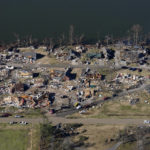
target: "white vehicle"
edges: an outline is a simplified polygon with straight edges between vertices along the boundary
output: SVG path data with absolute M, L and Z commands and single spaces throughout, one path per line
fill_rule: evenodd
M 144 120 L 144 124 L 150 124 L 150 120 Z
M 8 123 L 11 125 L 14 124 L 17 124 L 17 122 L 12 121 Z
M 83 114 L 87 112 L 84 110 L 82 110 L 78 113 Z
M 21 121 L 20 124 L 25 125 L 29 124 L 28 123 L 24 121 Z
M 9 122 L 10 125 L 14 124 L 14 122 Z
M 79 105 L 75 108 L 78 110 L 81 109 L 81 105 Z
M 22 118 L 24 116 L 16 115 L 15 114 L 15 118 Z
M 6 66 L 6 69 L 13 70 L 14 68 L 14 66 Z

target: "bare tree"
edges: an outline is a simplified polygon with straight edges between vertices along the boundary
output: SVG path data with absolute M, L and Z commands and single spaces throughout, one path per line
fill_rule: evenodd
M 106 34 L 105 39 L 107 46 L 108 46 L 110 38 L 110 37 L 111 36 L 107 35 Z
M 139 41 L 140 32 L 142 31 L 142 27 L 138 24 L 136 24 L 132 26 L 131 30 L 133 33 L 134 44 L 135 43 L 137 45 Z
M 48 48 L 47 46 L 48 54 L 49 56 L 50 54 L 53 50 L 55 45 L 54 42 L 54 41 L 51 37 L 49 40 Z
M 63 44 L 65 44 L 65 34 L 63 32 L 62 37 Z
M 29 42 L 29 45 L 32 45 L 33 43 L 32 35 L 29 35 L 29 40 L 28 38 Z
M 61 36 L 59 39 L 59 46 L 61 47 L 63 42 Z
M 45 37 L 42 41 L 42 42 L 44 46 L 48 46 L 48 39 L 46 38 Z
M 82 44 L 84 38 L 84 34 L 80 34 L 82 35 L 77 36 L 74 38 L 75 42 L 77 45 Z
M 52 38 L 50 38 L 50 46 L 49 44 L 51 50 L 52 49 L 54 48 L 54 42 Z
M 69 39 L 70 45 L 73 45 L 74 41 L 74 26 L 72 25 L 70 26 L 69 35 Z
M 19 34 L 15 33 L 14 32 L 14 36 L 16 39 L 16 44 L 19 45 L 20 43 L 20 39 Z
M 65 44 L 65 34 L 64 33 L 60 36 L 59 41 L 59 43 L 60 47 Z
M 84 34 L 81 34 L 79 38 L 79 44 L 82 44 L 84 38 Z
M 131 33 L 129 29 L 127 32 L 127 37 L 128 45 L 130 43 L 131 39 Z
M 150 39 L 150 32 L 146 34 L 145 33 L 143 40 L 146 44 Z

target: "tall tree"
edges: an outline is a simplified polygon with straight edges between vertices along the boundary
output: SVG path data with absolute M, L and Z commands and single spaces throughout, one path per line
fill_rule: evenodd
M 134 44 L 135 43 L 137 45 L 139 41 L 140 33 L 142 31 L 142 27 L 138 24 L 136 24 L 132 26 L 131 30 L 133 33 Z
M 75 37 L 74 40 L 77 45 L 82 44 L 84 38 L 84 34 L 82 34 L 80 35 Z
M 79 44 L 83 44 L 82 43 L 84 39 L 84 34 L 81 34 L 79 38 Z
M 20 43 L 20 39 L 19 34 L 15 33 L 14 34 L 15 39 L 16 37 L 16 43 L 18 47 Z
M 60 47 L 64 45 L 65 43 L 65 34 L 64 33 L 60 36 L 59 41 L 59 45 Z
M 33 43 L 33 40 L 32 35 L 29 35 L 29 40 L 28 38 L 29 42 L 30 47 Z
M 74 26 L 72 25 L 70 26 L 69 35 L 69 39 L 70 45 L 73 45 L 74 41 Z
M 110 38 L 110 37 L 111 36 L 107 35 L 106 34 L 105 39 L 107 46 L 108 46 Z

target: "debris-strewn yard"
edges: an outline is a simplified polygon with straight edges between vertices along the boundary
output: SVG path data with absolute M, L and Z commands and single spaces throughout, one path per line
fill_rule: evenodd
M 44 124 L 40 126 L 41 132 L 41 136 L 40 149 L 43 150 L 45 149 L 43 148 L 51 148 L 55 150 L 61 150 L 63 149 L 68 150 L 70 149 L 75 150 L 79 149 L 94 150 L 100 149 L 101 150 L 106 150 L 109 148 L 110 148 L 118 142 L 118 135 L 121 131 L 125 130 L 125 126 L 123 125 L 92 125 L 72 124 L 59 124 L 55 126 L 53 126 L 49 124 Z
M 11 125 L 5 124 L 0 124 L 0 150 L 39 150 L 37 149 L 44 150 L 51 149 L 55 150 L 60 150 L 64 149 L 67 150 L 71 149 L 74 150 L 80 149 L 93 150 L 98 150 L 96 149 L 105 150 L 111 148 L 118 143 L 120 143 L 118 150 L 132 150 L 135 148 L 137 148 L 139 140 L 143 140 L 143 144 L 144 148 L 147 148 L 147 142 L 149 142 L 149 131 L 150 133 L 149 127 L 138 127 L 134 126 L 116 125 L 93 125 L 71 124 L 58 124 L 54 126 L 48 123 L 38 125 L 27 125 L 27 126 L 15 124 Z
M 87 118 L 85 117 L 103 118 L 144 118 L 142 119 L 150 117 L 150 94 L 145 91 L 140 91 L 139 93 L 135 93 L 127 95 L 123 97 L 114 99 L 114 100 L 106 102 L 98 106 L 91 108 L 87 109 L 84 113 L 76 113 L 68 117 L 69 118 L 78 118 L 82 117 Z
M 82 127 L 78 128 L 78 132 L 80 133 L 77 137 L 76 135 L 75 141 L 80 139 L 86 139 L 84 143 L 84 146 L 88 145 L 89 146 L 85 148 L 88 150 L 98 150 L 96 149 L 105 150 L 112 149 L 114 148 L 112 147 L 117 147 L 113 149 L 121 150 L 133 150 L 142 148 L 145 150 L 149 150 L 150 136 L 150 128 L 145 126 L 132 126 L 114 125 L 88 125 L 84 126 L 80 126 Z
M 112 147 L 116 142 L 112 140 L 116 137 L 120 130 L 122 130 L 126 127 L 122 125 L 117 126 L 119 125 L 113 125 L 115 126 L 111 125 L 85 125 L 78 128 L 78 132 L 80 132 L 80 134 L 79 135 L 75 137 L 74 141 L 78 141 L 80 138 L 80 140 L 84 138 L 82 137 L 87 137 L 87 139 L 84 143 L 86 147 L 87 144 L 89 146 L 85 148 L 88 150 L 107 150 L 107 149 Z

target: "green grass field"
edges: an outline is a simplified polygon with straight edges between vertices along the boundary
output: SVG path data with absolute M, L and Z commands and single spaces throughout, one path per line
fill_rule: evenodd
M 30 124 L 25 126 L 16 124 L 17 125 L 1 124 L 0 125 L 0 150 L 37 150 L 39 149 L 40 137 L 40 129 L 39 125 L 30 125 Z
M 15 129 L 0 129 L 0 150 L 27 150 L 29 143 L 28 134 L 28 130 L 20 129 L 19 130 Z

